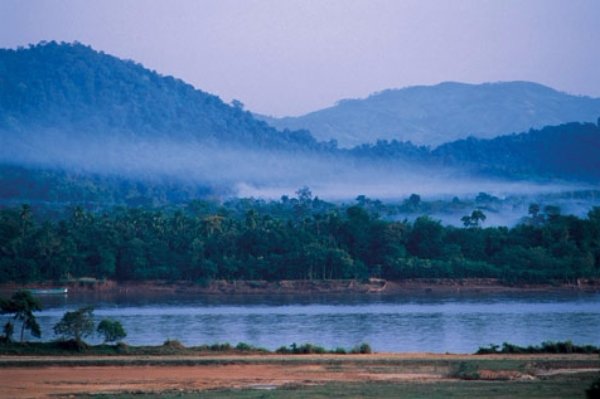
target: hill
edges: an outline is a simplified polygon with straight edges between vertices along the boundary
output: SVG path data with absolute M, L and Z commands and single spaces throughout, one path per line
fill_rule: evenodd
M 135 138 L 162 138 L 199 141 L 226 142 L 274 147 L 298 144 L 304 147 L 314 145 L 315 141 L 305 132 L 279 132 L 253 117 L 250 113 L 224 103 L 218 97 L 197 89 L 182 81 L 169 76 L 163 76 L 132 61 L 122 60 L 78 43 L 63 43 L 49 42 L 15 50 L 0 48 L 0 131 L 21 132 L 23 138 L 35 131 L 58 129 L 69 132 L 70 137 L 81 135 L 106 136 L 113 134 Z
M 138 64 L 102 53 L 83 45 L 50 42 L 15 50 L 0 50 L 0 202 L 6 205 L 21 201 L 43 204 L 116 204 L 152 206 L 184 202 L 205 197 L 262 196 L 279 198 L 283 194 L 292 194 L 300 187 L 309 186 L 320 196 L 330 199 L 349 199 L 361 194 L 376 198 L 399 198 L 416 192 L 425 195 L 475 195 L 481 191 L 500 193 L 515 189 L 510 181 L 528 179 L 519 189 L 530 190 L 531 182 L 547 182 L 556 177 L 569 182 L 600 182 L 598 158 L 600 133 L 597 125 L 576 123 L 494 139 L 469 139 L 445 144 L 436 149 L 395 140 L 363 144 L 350 149 L 339 148 L 330 142 L 317 141 L 308 131 L 279 131 L 240 108 L 226 104 L 218 98 L 172 77 L 160 75 Z
M 514 81 L 516 82 L 486 83 L 477 85 L 451 82 L 447 82 L 432 86 L 418 86 L 383 91 L 362 99 L 343 100 L 334 106 L 298 117 L 274 118 L 258 116 L 271 125 L 281 129 L 307 129 L 319 140 L 337 140 L 342 147 L 350 147 L 365 143 L 372 143 L 379 139 L 409 141 L 419 145 L 437 145 L 471 136 L 479 138 L 492 138 L 496 136 L 575 121 L 595 122 L 600 115 L 600 99 L 570 95 L 536 83 Z
M 445 144 L 435 149 L 431 154 L 445 163 L 477 169 L 481 174 L 499 174 L 514 178 L 533 179 L 543 176 L 581 181 L 600 182 L 600 125 L 589 123 L 570 123 L 557 126 L 548 126 L 538 130 L 531 130 L 526 133 L 507 135 L 488 140 L 478 139 L 472 137 Z

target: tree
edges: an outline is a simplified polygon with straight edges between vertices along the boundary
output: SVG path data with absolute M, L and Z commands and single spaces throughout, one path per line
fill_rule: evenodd
M 487 218 L 485 214 L 480 210 L 478 209 L 474 209 L 476 210 L 473 210 L 470 216 L 463 216 L 461 219 L 465 227 L 471 227 L 475 228 L 480 226 L 480 222 L 481 224 Z
M 7 343 L 12 341 L 12 336 L 14 332 L 14 326 L 12 322 L 9 321 L 4 325 L 3 330 L 4 335 L 3 339 L 5 343 L 6 341 Z
M 84 345 L 83 338 L 89 336 L 94 332 L 93 307 L 89 306 L 86 306 L 71 312 L 66 312 L 63 317 L 54 327 L 55 334 L 74 338 L 78 345 L 80 346 Z
M 35 311 L 40 311 L 42 308 L 38 299 L 34 298 L 30 291 L 26 290 L 20 290 L 13 295 L 9 301 L 3 300 L 0 303 L 0 307 L 1 313 L 8 314 L 14 314 L 13 319 L 21 322 L 20 342 L 24 342 L 24 334 L 25 330 L 29 330 L 32 335 L 37 338 L 41 337 L 41 329 L 33 313 Z M 6 332 L 6 328 L 12 328 L 5 326 L 5 334 Z
M 409 198 L 404 201 L 403 205 L 410 211 L 414 212 L 418 210 L 421 204 L 421 197 L 417 194 L 412 193 Z
M 99 324 L 97 328 L 97 334 L 104 336 L 104 342 L 110 342 L 119 341 L 126 337 L 126 333 L 122 325 L 119 321 L 104 319 Z

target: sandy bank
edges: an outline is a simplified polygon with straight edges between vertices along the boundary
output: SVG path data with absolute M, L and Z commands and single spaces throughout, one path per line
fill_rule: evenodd
M 572 283 L 564 284 L 506 284 L 496 279 L 409 279 L 393 281 L 373 278 L 364 281 L 352 280 L 329 280 L 233 281 L 215 280 L 203 285 L 186 282 L 158 281 L 128 282 L 120 282 L 109 280 L 84 279 L 67 282 L 49 282 L 23 285 L 11 284 L 0 285 L 0 292 L 8 292 L 23 288 L 34 288 L 64 286 L 68 287 L 70 293 L 95 292 L 110 294 L 129 294 L 133 295 L 150 294 L 202 294 L 206 295 L 235 294 L 249 295 L 253 294 L 264 295 L 341 294 L 392 294 L 469 293 L 536 292 L 571 291 L 594 292 L 600 291 L 600 279 L 580 279 Z

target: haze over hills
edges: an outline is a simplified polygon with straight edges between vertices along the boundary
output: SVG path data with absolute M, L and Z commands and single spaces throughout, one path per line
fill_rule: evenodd
M 259 118 L 280 129 L 307 129 L 319 140 L 336 140 L 341 147 L 349 147 L 382 139 L 389 140 L 410 141 L 415 144 L 435 146 L 448 142 L 472 136 L 479 138 L 492 138 L 500 135 L 526 131 L 530 129 L 576 121 L 585 122 L 595 122 L 600 115 L 600 99 L 566 94 L 542 85 L 530 82 L 515 81 L 483 84 L 470 84 L 447 82 L 432 86 L 416 86 L 399 89 L 391 89 L 376 93 L 364 99 L 349 99 L 340 101 L 334 106 L 297 117 L 274 118 L 258 115 Z
M 475 195 L 479 192 L 506 193 L 560 190 L 565 183 L 597 186 L 600 181 L 600 128 L 595 124 L 574 123 L 491 140 L 473 139 L 449 143 L 434 150 L 406 142 L 384 141 L 343 150 L 330 142 L 317 141 L 308 131 L 279 131 L 254 118 L 252 114 L 172 77 L 160 75 L 138 64 L 102 53 L 80 44 L 60 44 L 52 42 L 17 50 L 0 50 L 0 201 L 100 201 L 134 204 L 179 202 L 206 196 L 263 196 L 278 198 L 304 186 L 310 186 L 316 194 L 327 199 L 348 199 L 363 194 L 376 198 L 399 198 L 414 192 L 426 195 Z

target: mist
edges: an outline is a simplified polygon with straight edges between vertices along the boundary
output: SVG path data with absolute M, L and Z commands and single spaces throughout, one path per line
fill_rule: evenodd
M 113 176 L 150 182 L 158 181 L 226 187 L 234 196 L 277 199 L 284 195 L 293 195 L 299 187 L 307 186 L 320 198 L 331 201 L 346 201 L 361 195 L 387 201 L 399 200 L 413 193 L 429 198 L 471 197 L 483 192 L 502 198 L 511 195 L 530 196 L 591 188 L 583 184 L 512 181 L 479 177 L 460 169 L 434 167 L 401 160 L 374 161 L 347 155 L 310 151 L 268 150 L 255 147 L 234 146 L 212 141 L 196 141 L 186 142 L 165 138 L 142 138 L 123 132 L 105 134 L 41 130 L 23 135 L 5 134 L 0 137 L 0 163 Z

